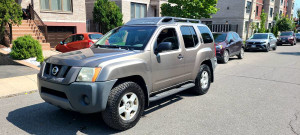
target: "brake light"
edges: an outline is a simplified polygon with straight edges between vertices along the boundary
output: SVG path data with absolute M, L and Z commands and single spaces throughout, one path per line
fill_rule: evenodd
M 95 43 L 91 40 L 89 40 L 88 43 L 89 46 L 91 46 Z

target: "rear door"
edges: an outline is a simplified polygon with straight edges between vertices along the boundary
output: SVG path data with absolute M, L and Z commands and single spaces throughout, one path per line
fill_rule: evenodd
M 230 55 L 236 52 L 235 45 L 236 41 L 235 43 L 233 36 L 231 32 L 230 31 L 227 35 L 227 41 L 228 45 L 227 43 L 227 48 L 229 51 L 229 53 Z
M 72 50 L 76 50 L 83 49 L 84 48 L 84 44 L 83 39 L 84 41 L 84 35 L 80 34 L 76 34 L 78 35 L 74 35 L 73 40 L 73 42 L 71 42 L 68 44 L 68 48 L 70 48 Z
M 243 45 L 243 42 L 237 33 L 233 32 L 232 33 L 234 38 L 236 43 L 235 42 L 235 46 L 234 49 L 235 47 L 235 52 L 238 53 L 239 53 Z

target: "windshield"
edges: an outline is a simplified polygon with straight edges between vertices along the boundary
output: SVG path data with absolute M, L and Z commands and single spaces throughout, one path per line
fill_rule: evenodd
M 124 26 L 115 29 L 109 32 L 102 38 L 97 42 L 96 41 L 95 45 L 98 46 L 105 48 L 120 48 L 124 47 L 129 49 L 138 50 L 143 50 L 147 44 L 154 31 L 156 30 L 156 26 Z
M 292 32 L 283 32 L 279 35 L 282 36 L 292 36 L 293 35 Z
M 98 39 L 102 37 L 102 35 L 100 34 L 89 34 L 89 38 L 92 39 Z
M 227 34 L 225 33 L 214 33 L 213 35 L 215 42 L 222 42 L 226 40 Z
M 300 36 L 300 33 L 297 33 L 296 36 Z
M 268 34 L 255 34 L 249 39 L 268 39 Z

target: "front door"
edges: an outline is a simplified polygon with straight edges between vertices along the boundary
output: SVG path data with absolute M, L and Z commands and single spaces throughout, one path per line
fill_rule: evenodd
M 178 39 L 178 30 L 174 27 L 164 27 L 159 30 L 159 35 L 155 36 L 156 41 L 154 46 L 152 50 L 151 56 L 152 66 L 151 64 L 152 70 L 153 91 L 157 91 L 182 82 L 186 79 L 184 64 L 184 55 L 183 48 Z M 159 44 L 163 42 L 171 42 L 172 46 L 172 49 L 155 54 L 154 51 L 159 45 Z

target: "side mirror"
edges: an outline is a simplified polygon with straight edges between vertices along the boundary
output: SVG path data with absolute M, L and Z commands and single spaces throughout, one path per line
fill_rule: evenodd
M 59 43 L 62 45 L 64 45 L 64 42 L 62 41 Z
M 171 50 L 172 48 L 172 43 L 170 42 L 162 42 L 162 44 L 161 42 L 155 50 L 154 53 L 157 54 L 164 51 Z

